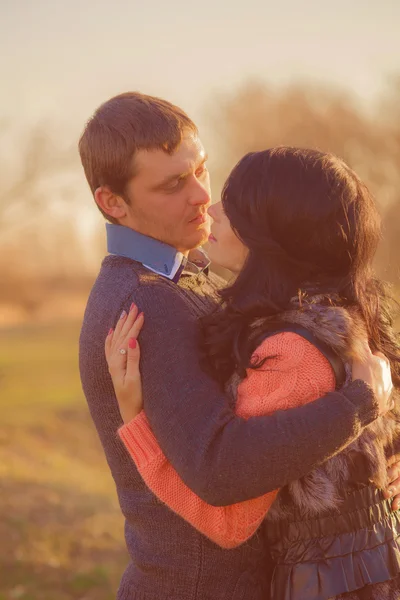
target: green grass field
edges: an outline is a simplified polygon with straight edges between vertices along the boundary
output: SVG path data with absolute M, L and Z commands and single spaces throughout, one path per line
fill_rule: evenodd
M 114 600 L 120 576 L 128 561 L 123 538 L 123 525 L 112 480 L 80 389 L 77 361 L 77 346 L 79 324 L 41 327 L 27 327 L 0 332 L 0 537 L 0 600 Z
M 0 600 L 113 600 L 120 577 L 128 561 L 123 538 L 123 525 L 112 481 L 80 388 L 77 361 L 78 324 L 42 327 L 27 327 L 0 332 L 0 541 Z

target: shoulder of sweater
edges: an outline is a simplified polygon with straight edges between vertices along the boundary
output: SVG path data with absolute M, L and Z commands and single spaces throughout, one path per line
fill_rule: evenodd
M 111 291 L 114 297 L 122 298 L 121 305 L 128 306 L 134 301 L 148 316 L 155 315 L 174 316 L 175 320 L 184 322 L 193 318 L 193 302 L 202 305 L 207 304 L 206 310 L 212 310 L 208 303 L 216 301 L 216 292 L 219 287 L 213 277 L 211 281 L 207 276 L 203 275 L 199 277 L 192 275 L 186 279 L 184 275 L 178 284 L 163 276 L 155 273 L 146 268 L 141 264 L 128 258 L 113 255 L 109 255 L 104 259 L 98 285 L 102 288 L 106 287 L 109 295 Z
M 126 257 L 113 255 L 108 255 L 103 259 L 102 266 L 102 272 L 106 271 L 108 277 L 111 270 L 116 275 L 129 273 L 138 286 L 151 286 L 149 287 L 159 286 L 164 289 L 168 288 L 175 289 L 181 287 L 169 279 L 148 269 L 138 262 Z M 225 280 L 214 272 L 210 270 L 208 275 L 201 275 L 202 283 L 207 282 L 217 289 L 220 289 L 228 284 Z M 132 278 L 126 284 L 132 284 Z M 191 278 L 196 279 L 193 275 Z
M 144 288 L 148 287 L 152 288 L 159 287 L 164 290 L 169 288 L 173 288 L 175 284 L 166 278 L 151 271 L 138 262 L 126 257 L 113 255 L 107 255 L 103 261 L 102 266 L 101 273 L 108 281 L 117 282 L 121 286 L 132 291 L 140 288 Z

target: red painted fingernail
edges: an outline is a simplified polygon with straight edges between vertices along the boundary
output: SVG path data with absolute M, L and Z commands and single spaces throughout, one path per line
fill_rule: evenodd
M 137 318 L 144 316 L 144 313 L 142 312 L 140 312 Z
M 108 333 L 109 336 L 113 331 L 113 328 L 110 328 L 109 332 Z
M 135 307 L 135 303 L 132 303 L 130 307 L 130 313 Z
M 130 338 L 129 341 L 129 346 L 131 349 L 135 349 L 137 345 L 137 342 L 135 338 Z

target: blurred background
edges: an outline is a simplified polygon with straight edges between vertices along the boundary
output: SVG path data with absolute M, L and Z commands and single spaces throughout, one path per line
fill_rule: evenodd
M 122 522 L 111 477 L 91 423 L 81 391 L 77 367 L 77 340 L 86 298 L 105 252 L 104 224 L 90 194 L 79 163 L 76 143 L 86 120 L 99 104 L 119 92 L 134 90 L 161 96 L 183 107 L 200 126 L 201 137 L 209 151 L 214 198 L 218 198 L 221 186 L 232 165 L 246 152 L 280 144 L 306 145 L 334 152 L 343 157 L 370 185 L 381 208 L 386 234 L 376 265 L 381 276 L 398 286 L 400 243 L 400 5 L 398 0 L 345 1 L 283 0 L 275 3 L 252 0 L 229 4 L 208 0 L 196 5 L 178 0 L 166 2 L 49 0 L 2 0 L 0 10 L 0 486 L 0 600 L 113 600 L 120 576 L 126 564 Z

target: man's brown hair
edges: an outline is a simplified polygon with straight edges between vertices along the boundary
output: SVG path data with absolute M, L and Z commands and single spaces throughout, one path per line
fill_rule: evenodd
M 79 152 L 86 177 L 93 194 L 99 186 L 107 186 L 116 194 L 123 196 L 128 182 L 135 174 L 134 155 L 139 150 L 161 149 L 170 154 L 174 152 L 179 145 L 185 132 L 189 131 L 197 134 L 197 128 L 191 119 L 178 107 L 162 99 L 135 92 L 128 92 L 112 98 L 100 106 L 87 123 L 79 142 Z M 111 220 L 109 216 L 103 213 L 106 218 Z

